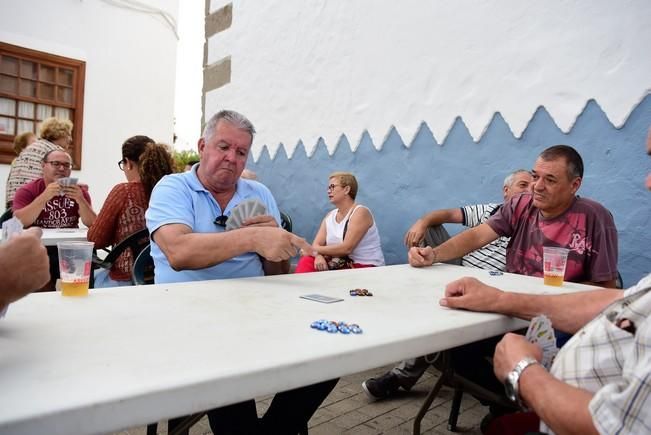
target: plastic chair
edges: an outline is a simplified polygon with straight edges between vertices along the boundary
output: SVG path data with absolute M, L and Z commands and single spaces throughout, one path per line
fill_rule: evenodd
M 292 233 L 292 221 L 291 217 L 287 214 L 281 211 L 280 210 L 281 222 L 281 227 L 287 231 Z
M 113 265 L 119 256 L 129 249 L 131 250 L 132 258 L 136 258 L 141 251 L 149 245 L 149 231 L 145 228 L 143 229 L 131 234 L 124 239 L 112 248 L 104 259 L 101 259 L 94 253 L 92 264 L 93 262 L 93 272 L 91 276 L 94 274 L 94 270 L 99 268 L 110 269 Z
M 151 246 L 149 243 L 137 256 L 134 262 L 132 270 L 132 283 L 135 285 L 146 285 L 154 283 L 154 263 L 151 254 Z

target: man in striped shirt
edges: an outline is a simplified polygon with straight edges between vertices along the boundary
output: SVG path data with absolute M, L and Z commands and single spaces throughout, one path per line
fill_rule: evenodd
M 501 204 L 490 203 L 486 204 L 470 205 L 459 208 L 435 210 L 425 215 L 413 224 L 405 235 L 404 242 L 408 249 L 414 246 L 436 246 L 450 238 L 446 230 L 441 225 L 445 223 L 455 223 L 462 224 L 467 227 L 474 227 L 485 222 L 500 209 Z M 404 361 L 387 373 L 379 377 L 369 379 L 362 383 L 363 390 L 371 400 L 376 400 L 386 398 L 392 395 L 401 387 L 407 391 L 413 386 L 426 370 L 434 354 Z M 500 237 L 490 243 L 450 263 L 490 270 L 504 271 L 506 267 L 506 249 L 509 241 L 509 237 Z M 510 174 L 505 178 L 503 186 L 503 196 L 505 201 L 517 194 L 528 191 L 533 178 L 528 170 L 520 169 Z
M 483 223 L 500 209 L 501 204 L 489 203 L 487 204 L 470 205 L 459 208 L 435 210 L 425 215 L 413 224 L 406 234 L 404 239 L 407 249 L 416 246 L 429 246 L 434 247 L 449 239 L 449 235 L 441 225 L 447 223 L 455 223 L 462 224 L 467 227 L 474 227 Z M 509 237 L 500 237 L 492 242 L 456 260 L 454 263 L 469 267 L 475 267 L 484 269 L 504 271 L 506 263 L 506 248 L 509 241 Z M 504 181 L 503 188 L 503 196 L 505 201 L 522 192 L 528 192 L 532 178 L 530 171 L 519 169 L 507 176 Z

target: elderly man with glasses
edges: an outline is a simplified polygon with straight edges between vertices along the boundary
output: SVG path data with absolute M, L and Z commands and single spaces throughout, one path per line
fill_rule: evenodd
M 42 162 L 43 176 L 22 186 L 16 193 L 13 204 L 15 218 L 19 219 L 25 227 L 36 226 L 43 228 L 78 228 L 80 218 L 84 225 L 90 227 L 94 222 L 96 215 L 91 206 L 91 198 L 86 188 L 76 184 L 65 186 L 58 181 L 71 175 L 72 161 L 70 155 L 63 151 L 55 150 L 46 154 Z
M 86 187 L 75 184 L 70 186 L 59 180 L 71 176 L 72 160 L 68 153 L 58 150 L 47 152 L 42 161 L 43 176 L 24 185 L 16 192 L 13 203 L 14 215 L 26 227 L 34 226 L 44 228 L 78 228 L 80 218 L 84 225 L 89 227 L 94 223 L 96 215 L 91 206 L 91 199 Z M 50 269 L 51 281 L 41 290 L 54 290 L 54 284 L 59 275 L 57 246 L 49 246 L 47 250 L 50 263 Z

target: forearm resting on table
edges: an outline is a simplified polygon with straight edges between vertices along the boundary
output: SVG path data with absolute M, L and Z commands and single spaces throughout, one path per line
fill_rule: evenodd
M 554 295 L 532 295 L 520 293 L 502 292 L 495 302 L 494 311 L 503 314 L 528 320 L 541 314 L 545 314 L 551 321 L 554 328 L 572 334 L 576 332 L 591 320 L 609 304 L 622 297 L 623 291 L 614 289 L 595 289 L 582 292 Z
M 434 263 L 447 261 L 461 257 L 479 248 L 496 239 L 499 236 L 486 223 L 467 230 L 451 238 L 434 249 Z
M 519 386 L 520 394 L 525 403 L 557 434 L 597 434 L 588 406 L 593 394 L 585 390 L 574 387 L 555 378 L 540 365 L 536 364 L 529 367 L 521 374 Z

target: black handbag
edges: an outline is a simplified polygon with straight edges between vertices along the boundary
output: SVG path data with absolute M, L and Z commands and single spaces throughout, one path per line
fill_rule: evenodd
M 353 260 L 349 256 L 337 257 L 328 256 L 324 256 L 328 266 L 328 270 L 351 269 L 353 268 Z M 348 220 L 347 220 L 343 230 L 342 241 L 344 240 L 347 230 L 348 224 Z

